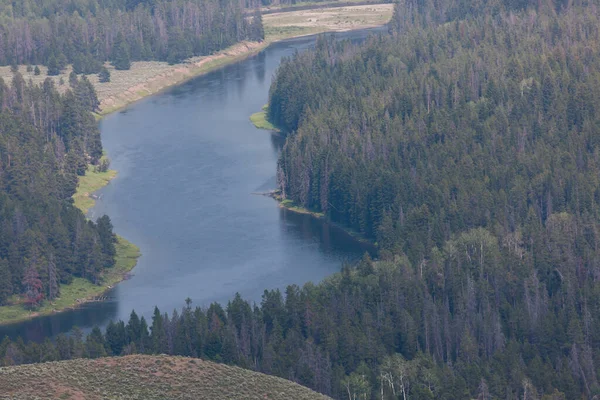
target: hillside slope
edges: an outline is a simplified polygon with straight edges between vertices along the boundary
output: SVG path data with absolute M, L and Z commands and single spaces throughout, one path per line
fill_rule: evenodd
M 0 398 L 23 399 L 37 398 L 44 399 L 105 399 L 109 398 L 130 399 L 322 399 L 328 398 L 290 381 L 235 367 L 184 357 L 134 355 L 130 356 L 95 359 L 84 359 L 0 368 Z

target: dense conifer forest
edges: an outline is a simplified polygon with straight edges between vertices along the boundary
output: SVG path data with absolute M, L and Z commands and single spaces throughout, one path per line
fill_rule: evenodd
M 72 196 L 76 190 L 78 175 L 83 175 L 90 164 L 98 164 L 102 154 L 99 129 L 92 113 L 98 105 L 95 90 L 87 79 L 74 79 L 70 90 L 61 95 L 48 78 L 41 87 L 26 83 L 17 71 L 10 86 L 0 80 L 0 305 L 4 304 L 12 294 L 20 294 L 32 308 L 45 299 L 52 300 L 60 294 L 60 283 L 69 283 L 75 275 L 95 282 L 103 269 L 114 264 L 115 248 L 111 222 L 107 216 L 99 218 L 96 223 L 86 220 L 81 211 L 73 206 Z
M 314 51 L 302 52 L 283 62 L 272 84 L 268 112 L 270 120 L 289 132 L 276 173 L 283 197 L 367 236 L 378 244 L 380 261 L 368 257 L 317 284 L 265 292 L 260 305 L 249 304 L 238 295 L 227 304 L 194 309 L 189 302 L 182 310 L 166 314 L 156 309 L 150 322 L 132 312 L 130 320 L 111 323 L 103 334 L 97 327 L 85 339 L 80 331 L 39 344 L 5 339 L 0 345 L 0 361 L 6 365 L 64 359 L 136 353 L 168 353 L 210 359 L 285 377 L 338 399 L 500 399 L 529 400 L 592 399 L 600 397 L 600 209 L 600 5 L 596 2 L 428 2 L 402 1 L 396 5 L 389 36 L 373 37 L 361 46 L 320 38 Z M 18 223 L 12 222 L 3 231 L 14 232 Z
M 99 73 L 105 61 L 111 61 L 117 69 L 129 69 L 130 61 L 157 60 L 175 63 L 192 56 L 207 55 L 243 40 L 262 40 L 261 30 L 255 29 L 252 18 L 246 18 L 244 1 L 228 0 L 76 0 L 71 1 L 55 0 L 0 0 L 0 65 L 41 64 L 48 66 L 50 75 L 56 75 L 68 64 L 72 64 L 76 73 Z

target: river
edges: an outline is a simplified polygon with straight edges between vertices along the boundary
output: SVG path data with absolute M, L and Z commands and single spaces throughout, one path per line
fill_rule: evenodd
M 226 303 L 238 292 L 246 299 L 259 303 L 264 290 L 318 281 L 339 270 L 343 262 L 357 259 L 368 249 L 336 227 L 315 218 L 281 209 L 273 199 L 252 193 L 274 189 L 277 158 L 284 141 L 280 135 L 254 128 L 248 117 L 266 104 L 271 79 L 282 58 L 314 46 L 315 37 L 304 37 L 274 44 L 255 56 L 199 77 L 105 117 L 100 123 L 103 145 L 119 176 L 98 193 L 100 198 L 90 215 L 93 219 L 105 213 L 111 217 L 115 231 L 140 247 L 142 254 L 131 278 L 118 285 L 107 294 L 108 301 L 87 304 L 81 308 L 0 328 L 0 335 L 21 336 L 26 340 L 38 340 L 71 330 L 75 325 L 88 330 L 94 325 L 105 326 L 110 320 L 127 319 L 132 310 L 149 318 L 156 304 L 163 312 L 180 309 L 188 296 L 194 305 L 207 306 L 212 302 Z M 372 30 L 338 33 L 336 37 L 362 41 Z

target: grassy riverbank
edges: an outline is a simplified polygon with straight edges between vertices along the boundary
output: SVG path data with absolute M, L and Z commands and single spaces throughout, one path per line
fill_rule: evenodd
M 118 235 L 116 246 L 116 257 L 114 266 L 105 270 L 101 277 L 98 286 L 83 278 L 74 278 L 70 284 L 60 286 L 60 296 L 52 301 L 44 301 L 41 306 L 32 311 L 25 307 L 23 297 L 13 296 L 10 300 L 10 305 L 0 306 L 0 325 L 21 322 L 35 317 L 52 314 L 74 308 L 101 296 L 111 287 L 123 280 L 135 266 L 140 255 L 140 251 L 137 246 Z M 97 172 L 90 166 L 85 176 L 80 177 L 77 191 L 73 197 L 75 206 L 85 213 L 94 206 L 95 200 L 91 197 L 92 193 L 107 185 L 116 175 L 116 171 Z
M 52 301 L 45 301 L 41 306 L 34 310 L 29 310 L 25 308 L 22 297 L 14 296 L 11 300 L 13 304 L 0 307 L 0 325 L 21 322 L 35 317 L 53 314 L 62 311 L 75 308 L 98 297 L 100 297 L 111 287 L 123 280 L 126 275 L 135 267 L 138 258 L 140 254 L 139 249 L 135 245 L 118 236 L 116 247 L 117 252 L 115 265 L 111 268 L 105 270 L 102 275 L 100 285 L 96 285 L 85 279 L 81 278 L 74 278 L 71 284 L 60 286 L 60 296 Z
M 268 105 L 264 105 L 262 108 L 262 111 L 255 113 L 250 116 L 250 120 L 256 128 L 279 132 L 280 130 L 267 119 Z

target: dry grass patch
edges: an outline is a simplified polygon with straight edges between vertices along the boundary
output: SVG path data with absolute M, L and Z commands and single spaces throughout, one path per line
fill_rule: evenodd
M 373 5 L 351 6 L 345 7 L 295 11 L 270 14 L 263 16 L 265 28 L 265 33 L 272 33 L 278 30 L 287 30 L 294 28 L 308 32 L 343 31 L 373 27 L 385 24 L 390 20 L 393 10 L 393 4 L 371 4 Z
M 132 355 L 131 356 L 90 360 L 84 359 L 4 368 L 0 368 L 0 398 L 23 399 L 84 399 L 167 399 L 283 399 L 307 400 L 329 398 L 302 386 L 286 380 L 235 367 L 182 357 Z

